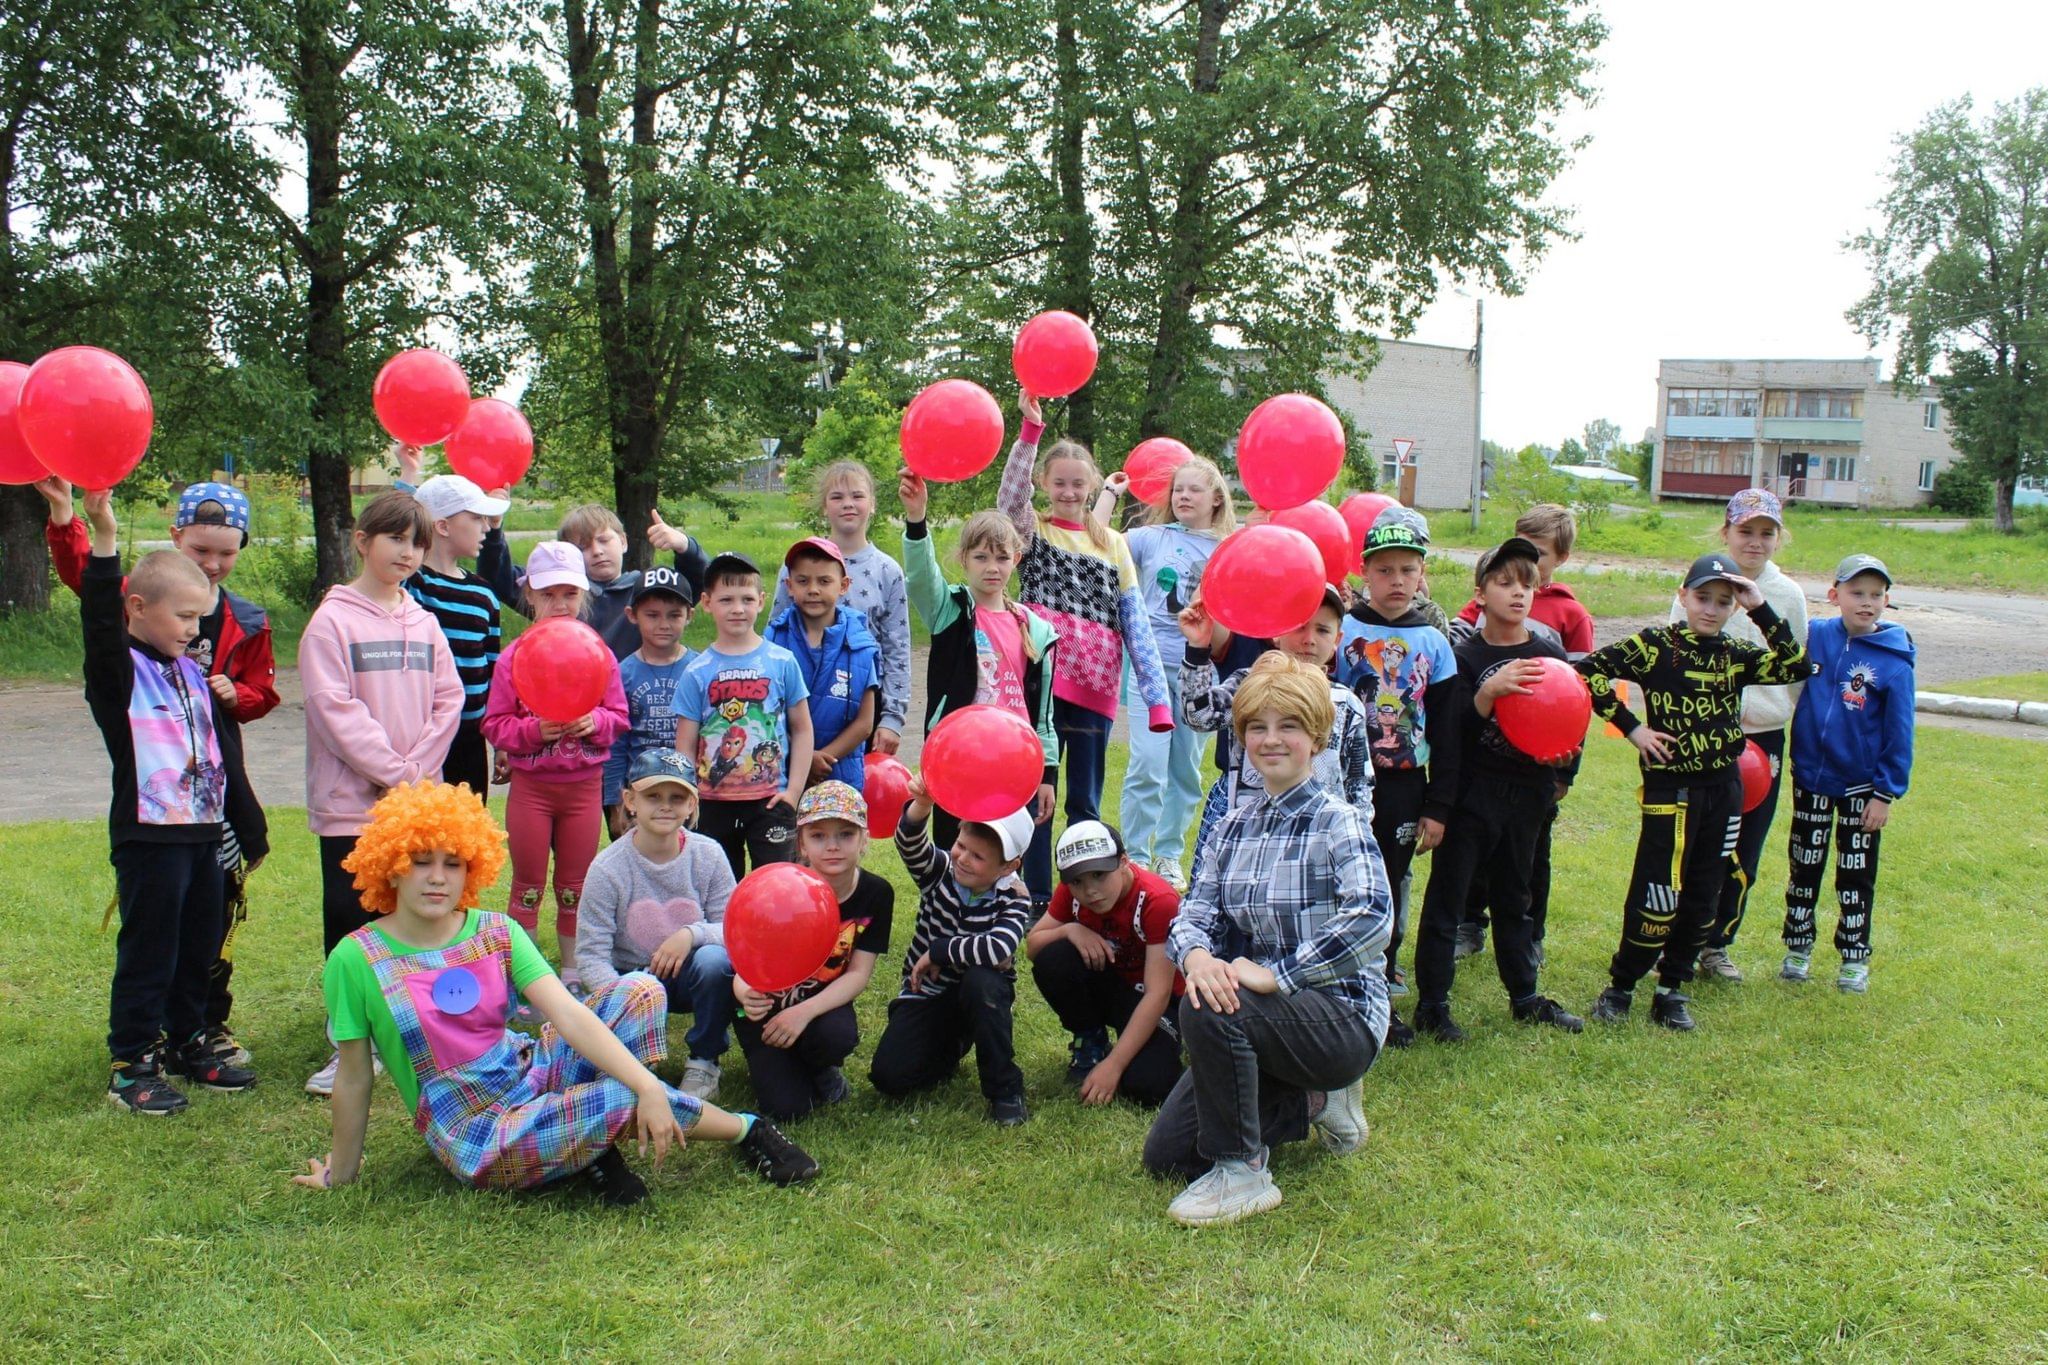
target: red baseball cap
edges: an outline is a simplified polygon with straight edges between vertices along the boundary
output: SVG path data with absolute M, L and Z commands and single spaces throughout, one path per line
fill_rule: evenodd
M 796 555 L 801 551 L 810 550 L 824 555 L 839 563 L 843 569 L 848 566 L 844 553 L 836 543 L 827 537 L 814 536 L 797 541 L 785 555 L 784 563 L 785 567 L 792 567 Z

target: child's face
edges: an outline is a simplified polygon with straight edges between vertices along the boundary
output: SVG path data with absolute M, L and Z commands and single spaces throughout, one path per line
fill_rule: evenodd
M 438 921 L 455 912 L 466 877 L 466 860 L 450 850 L 428 850 L 415 853 L 407 869 L 393 879 L 397 912 L 430 922 Z
M 436 537 L 447 542 L 447 548 L 457 558 L 474 558 L 479 554 L 488 528 L 486 519 L 476 512 L 462 511 L 435 523 Z
M 533 620 L 538 621 L 560 617 L 573 617 L 579 613 L 584 591 L 572 584 L 555 584 L 528 593 L 535 611 Z
M 830 880 L 845 876 L 858 868 L 868 841 L 867 831 L 850 822 L 836 819 L 824 819 L 801 826 L 799 832 L 800 849 L 804 862 L 814 871 Z
M 387 588 L 397 588 L 419 568 L 423 558 L 422 548 L 407 534 L 388 532 L 369 537 L 359 531 L 354 533 L 354 544 L 366 574 Z
M 1212 525 L 1220 508 L 1220 495 L 1211 483 L 1206 470 L 1184 466 L 1174 477 L 1171 493 L 1171 509 L 1176 520 L 1191 529 L 1205 529 Z
M 1544 535 L 1522 535 L 1539 551 L 1538 570 L 1539 586 L 1549 586 L 1555 571 L 1569 557 L 1558 552 L 1555 538 Z
M 189 583 L 172 584 L 153 601 L 145 602 L 139 595 L 129 594 L 127 600 L 129 634 L 167 656 L 174 658 L 183 655 L 190 642 L 198 636 L 200 622 L 213 604 L 211 588 Z
M 1829 589 L 1829 601 L 1838 607 L 1846 630 L 1852 636 L 1866 635 L 1874 631 L 1880 623 L 1888 606 L 1888 585 L 1882 577 L 1874 573 L 1862 573 Z
M 984 544 L 966 552 L 963 561 L 970 587 L 980 599 L 993 599 L 1003 593 L 1016 567 L 1017 557 L 1010 547 Z
M 839 563 L 820 557 L 799 557 L 789 568 L 787 583 L 790 598 L 806 621 L 828 623 L 834 619 L 839 601 L 850 586 L 850 581 Z
M 1336 652 L 1341 635 L 1341 615 L 1326 605 L 1320 607 L 1308 623 L 1275 639 L 1275 646 L 1293 658 L 1321 669 L 1327 669 Z
M 1053 461 L 1045 468 L 1042 481 L 1053 515 L 1060 519 L 1078 522 L 1084 520 L 1095 481 L 1089 466 L 1079 459 L 1066 458 Z
M 1747 577 L 1755 577 L 1773 555 L 1780 542 L 1783 527 L 1769 517 L 1757 516 L 1735 525 L 1723 525 L 1722 532 L 1723 541 Z
M 217 588 L 230 574 L 243 547 L 243 534 L 228 526 L 195 524 L 172 529 L 170 536 L 174 546 L 205 573 L 210 587 Z
M 1489 621 L 1497 624 L 1520 625 L 1526 620 L 1534 595 L 1534 587 L 1522 582 L 1514 573 L 1504 570 L 1491 573 L 1480 586 L 1478 595 L 1484 612 Z
M 609 583 L 619 577 L 627 546 L 625 538 L 619 533 L 607 527 L 598 531 L 587 544 L 580 546 L 584 559 L 586 576 L 594 586 Z
M 629 789 L 624 793 L 623 802 L 636 827 L 660 838 L 673 838 L 695 815 L 698 799 L 691 789 L 677 782 L 662 782 L 645 789 Z
M 829 527 L 834 533 L 864 537 L 874 515 L 874 497 L 868 486 L 860 481 L 842 480 L 824 493 L 824 514 Z
M 1364 575 L 1368 600 L 1375 611 L 1390 621 L 1404 614 L 1423 587 L 1424 555 L 1412 550 L 1388 549 L 1373 555 L 1364 562 Z
M 1681 601 L 1690 628 L 1703 638 L 1719 635 L 1735 608 L 1735 589 L 1729 584 L 1717 581 L 1682 590 Z
M 1263 779 L 1268 790 L 1278 792 L 1292 789 L 1308 776 L 1316 750 L 1315 741 L 1298 718 L 1270 708 L 1250 716 L 1245 725 L 1242 743 L 1246 756 Z
M 627 615 L 639 631 L 644 645 L 656 653 L 666 653 L 674 649 L 688 623 L 690 609 L 680 600 L 662 592 L 644 597 L 639 603 L 628 608 Z
M 1115 869 L 1082 873 L 1064 880 L 1076 903 L 1093 914 L 1105 914 L 1114 909 L 1128 891 L 1132 878 L 1131 865 L 1126 859 Z
M 1001 849 L 985 837 L 963 827 L 956 837 L 951 850 L 951 872 L 957 882 L 966 890 L 976 893 L 987 891 L 1017 867 L 1020 860 L 1004 860 L 1001 856 Z
M 721 635 L 736 638 L 750 632 L 759 615 L 762 597 L 758 579 L 752 577 L 723 578 L 708 591 L 705 604 Z

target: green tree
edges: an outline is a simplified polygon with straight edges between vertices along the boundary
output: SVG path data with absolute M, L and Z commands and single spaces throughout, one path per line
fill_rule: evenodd
M 1583 429 L 1584 439 L 1583 444 L 1588 461 L 1595 464 L 1605 464 L 1616 451 L 1620 444 L 1621 428 L 1611 420 L 1600 418 L 1587 423 Z
M 2019 477 L 2041 471 L 2048 451 L 2048 244 L 2048 88 L 2036 88 L 1976 121 L 1969 97 L 1938 108 L 1917 130 L 1902 136 L 1881 209 L 1883 225 L 1850 241 L 1869 261 L 1873 287 L 1846 315 L 1875 344 L 1896 332 L 1894 383 L 1903 386 L 1923 383 L 1939 365 L 1947 372 L 1937 378 L 1956 448 L 1992 481 L 1994 522 L 2000 530 L 2013 530 L 2013 493 Z

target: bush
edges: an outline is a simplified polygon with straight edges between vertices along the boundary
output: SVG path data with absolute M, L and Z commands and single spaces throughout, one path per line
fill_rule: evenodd
M 1993 509 L 1993 482 L 1980 471 L 1965 463 L 1958 463 L 1939 471 L 1933 482 L 1931 502 L 1935 509 L 1955 515 L 1973 517 L 1987 517 Z

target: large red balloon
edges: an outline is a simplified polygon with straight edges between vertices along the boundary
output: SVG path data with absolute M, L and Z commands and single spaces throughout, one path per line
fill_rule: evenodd
M 1013 369 L 1024 390 L 1039 397 L 1064 397 L 1086 385 L 1097 365 L 1099 345 L 1087 321 L 1071 313 L 1054 310 L 1035 316 L 1020 329 L 1013 347 Z
M 1509 742 L 1538 762 L 1549 763 L 1562 759 L 1584 744 L 1592 712 L 1591 695 L 1582 676 L 1564 660 L 1546 657 L 1535 660 L 1543 674 L 1526 694 L 1509 694 L 1499 697 L 1494 704 L 1495 717 Z
M 1753 740 L 1746 740 L 1738 761 L 1742 790 L 1742 811 L 1745 815 L 1760 806 L 1768 794 L 1772 779 L 1770 756 Z
M 372 399 L 375 412 L 387 432 L 402 443 L 417 446 L 433 445 L 446 439 L 464 420 L 470 409 L 470 383 L 458 363 L 445 355 L 429 349 L 413 349 L 395 354 L 381 369 L 373 385 Z
M 1308 535 L 1289 527 L 1269 523 L 1242 528 L 1222 540 L 1204 568 L 1201 595 L 1210 617 L 1235 634 L 1263 638 L 1279 636 L 1310 621 L 1321 604 L 1326 581 L 1323 555 Z
M 1342 501 L 1338 509 L 1346 523 L 1352 542 L 1351 563 L 1354 567 L 1360 565 L 1366 536 L 1378 515 L 1387 508 L 1398 505 L 1395 499 L 1384 494 L 1369 492 L 1353 493 Z
M 969 705 L 946 715 L 929 734 L 922 749 L 920 769 L 928 793 L 937 805 L 963 821 L 994 821 L 1022 809 L 1038 791 L 1045 765 L 1045 754 L 1039 736 L 1026 719 L 993 705 Z
M 515 693 L 531 713 L 543 720 L 567 725 L 588 715 L 603 699 L 618 665 L 610 649 L 591 627 L 569 617 L 555 617 L 533 624 L 518 639 L 511 672 Z
M 111 489 L 140 464 L 153 428 L 153 405 L 145 382 L 125 360 L 100 348 L 76 345 L 48 353 L 32 366 L 20 389 L 15 415 L 20 435 L 37 461 L 48 471 L 91 491 Z
M 906 464 L 914 472 L 936 481 L 958 481 L 971 478 L 989 465 L 1002 445 L 1003 420 L 1000 408 L 986 390 L 971 381 L 957 378 L 938 381 L 916 395 L 905 412 L 900 429 L 900 442 Z
M 758 867 L 741 880 L 731 893 L 723 920 L 724 944 L 736 975 L 753 989 L 767 993 L 784 991 L 809 979 L 822 967 L 837 944 L 841 927 L 840 908 L 832 889 L 819 874 L 801 865 L 785 862 Z
M 29 366 L 16 362 L 0 362 L 0 485 L 25 485 L 44 478 L 48 472 L 35 457 L 21 434 L 17 418 L 17 409 L 20 390 L 30 371 Z
M 871 751 L 865 757 L 863 793 L 868 813 L 867 833 L 873 838 L 888 838 L 894 835 L 909 797 L 910 771 L 894 756 Z
M 534 441 L 530 424 L 515 406 L 492 397 L 471 402 L 466 418 L 446 439 L 445 453 L 451 469 L 486 489 L 508 488 L 520 481 L 533 463 Z
M 1333 585 L 1341 586 L 1347 576 L 1358 567 L 1360 560 L 1352 551 L 1349 529 L 1338 509 L 1319 499 L 1272 513 L 1271 524 L 1289 527 L 1306 534 L 1315 545 L 1322 559 L 1326 580 Z
M 1340 472 L 1345 446 L 1342 424 L 1328 406 L 1308 394 L 1282 394 L 1266 400 L 1253 410 L 1240 431 L 1236 456 L 1240 478 L 1247 493 L 1259 507 L 1276 510 L 1299 505 L 1321 496 Z
M 1174 477 L 1179 468 L 1193 458 L 1193 452 L 1183 442 L 1167 437 L 1153 437 L 1138 444 L 1125 459 L 1123 470 L 1129 480 L 1132 495 L 1148 506 L 1159 506 L 1169 498 Z

